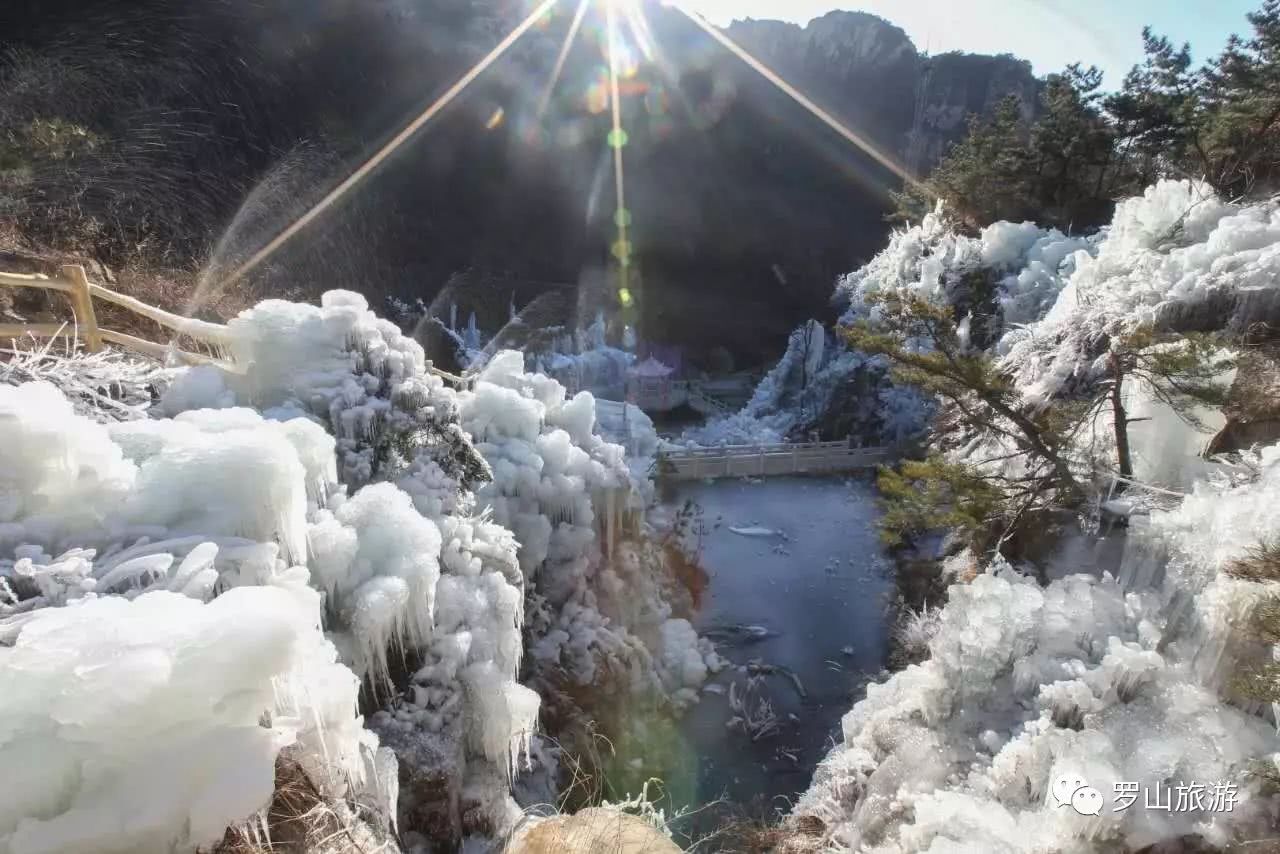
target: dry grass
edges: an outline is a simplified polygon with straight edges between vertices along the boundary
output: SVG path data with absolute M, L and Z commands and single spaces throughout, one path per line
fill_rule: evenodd
M 897 645 L 900 654 L 905 660 L 905 664 L 918 663 L 928 658 L 930 643 L 941 625 L 941 608 L 930 608 L 926 601 L 918 611 L 904 606 L 893 629 L 893 638 Z
M 688 591 L 694 611 L 700 610 L 710 579 L 707 572 L 701 565 L 697 556 L 691 555 L 683 548 L 676 544 L 668 543 L 664 545 L 666 562 L 680 587 Z
M 223 839 L 209 854 L 360 854 L 397 851 L 398 847 L 386 840 L 378 841 L 368 825 L 346 806 L 332 804 L 313 782 L 299 763 L 282 755 L 276 761 L 276 783 L 272 801 L 259 820 L 228 829 Z
M 666 532 L 661 541 L 665 567 L 674 579 L 680 590 L 686 591 L 689 596 L 691 609 L 695 612 L 700 609 L 711 578 L 701 563 L 702 547 L 705 529 L 701 507 L 691 501 L 687 501 L 676 515 L 670 530 Z
M 1235 577 L 1243 580 L 1266 583 L 1280 582 L 1280 541 L 1270 541 L 1257 544 L 1250 548 L 1244 557 L 1236 559 L 1227 565 L 1226 572 Z
M 724 850 L 742 854 L 813 854 L 824 849 L 827 832 L 825 824 L 817 817 L 800 815 L 788 818 L 780 824 L 773 824 L 761 821 L 742 820 L 729 824 L 717 834 L 717 840 Z

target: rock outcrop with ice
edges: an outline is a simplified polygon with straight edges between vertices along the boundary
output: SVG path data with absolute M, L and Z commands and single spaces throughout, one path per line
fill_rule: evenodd
M 969 583 L 953 585 L 928 646 L 930 657 L 869 688 L 843 721 L 843 738 L 819 769 L 795 813 L 822 818 L 832 845 L 877 852 L 976 850 L 1003 852 L 1133 850 L 1181 839 L 1199 839 L 1222 848 L 1267 835 L 1277 808 L 1273 787 L 1280 747 L 1269 709 L 1238 697 L 1232 684 L 1242 668 L 1271 663 L 1276 648 L 1250 628 L 1253 610 L 1278 592 L 1275 583 L 1240 579 L 1225 571 L 1232 562 L 1280 534 L 1271 508 L 1280 497 L 1280 457 L 1273 446 L 1232 465 L 1198 458 L 1206 436 L 1157 417 L 1151 430 L 1135 424 L 1132 436 L 1140 475 L 1190 491 L 1174 504 L 1131 519 L 1121 572 L 1115 578 L 1088 565 L 1043 587 L 1000 560 Z M 906 289 L 959 306 L 951 289 L 1001 251 L 989 239 L 998 226 L 1001 246 L 1024 243 L 1043 255 L 1043 265 L 999 282 L 1002 317 L 1022 316 L 1021 324 L 995 329 L 988 341 L 1033 406 L 1074 392 L 1099 377 L 1098 350 L 1108 337 L 1144 323 L 1175 330 L 1198 311 L 1202 329 L 1228 327 L 1280 281 L 1280 206 L 1228 204 L 1186 181 L 1162 183 L 1119 205 L 1111 227 L 1065 256 L 1062 241 L 1001 223 L 984 232 L 981 245 L 922 225 L 919 236 L 897 234 L 884 254 L 845 282 L 853 312 L 869 287 Z M 1051 783 L 1065 774 L 1098 788 L 1105 804 L 1097 816 L 1055 805 Z M 1137 788 L 1137 804 L 1120 809 L 1120 785 Z M 1180 799 L 1180 808 L 1147 806 Z M 1147 414 L 1136 399 L 1129 412 Z

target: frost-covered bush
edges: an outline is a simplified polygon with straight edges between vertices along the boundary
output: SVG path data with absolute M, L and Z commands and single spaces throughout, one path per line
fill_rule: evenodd
M 1143 324 L 1165 325 L 1187 311 L 1200 310 L 1211 295 L 1277 287 L 1280 277 L 1280 205 L 1274 202 L 1245 205 L 1223 202 L 1206 185 L 1185 181 L 1160 181 L 1141 196 L 1119 202 L 1111 225 L 1103 231 L 1094 254 L 1077 254 L 1074 272 L 1064 278 L 1058 298 L 1039 322 L 1006 335 L 999 345 L 1003 367 L 1011 373 L 1029 401 L 1043 402 L 1097 377 L 1105 367 L 1097 361 L 1099 347 L 1112 335 L 1121 334 Z
M 147 417 L 146 410 L 151 406 L 154 385 L 163 381 L 166 370 L 154 362 L 132 358 L 118 351 L 104 350 L 94 353 L 78 349 L 66 339 L 37 340 L 33 338 L 11 342 L 11 347 L 0 347 L 0 384 L 15 386 L 42 380 L 61 389 L 78 413 L 105 423 Z
M 1035 321 L 1053 304 L 1062 288 L 1064 279 L 1078 262 L 1077 252 L 1091 253 L 1094 240 L 1065 236 L 1055 229 L 1044 230 L 1029 222 L 1017 224 L 1003 221 L 987 226 L 977 239 L 956 233 L 937 212 L 927 215 L 921 224 L 892 233 L 888 246 L 863 267 L 839 280 L 834 301 L 846 307 L 845 323 L 866 312 L 866 297 L 871 293 L 898 292 L 946 302 L 967 313 L 992 308 L 999 314 L 992 338 L 999 337 L 1000 330 Z M 990 293 L 973 293 L 974 277 L 990 286 Z
M 303 414 L 319 420 L 336 438 L 339 457 L 341 482 L 357 487 L 377 477 L 387 480 L 414 469 L 423 455 L 467 488 L 488 475 L 457 422 L 452 393 L 440 378 L 427 372 L 422 348 L 390 322 L 376 317 L 359 294 L 330 290 L 318 306 L 267 299 L 229 322 L 232 355 L 244 373 L 228 373 L 209 366 L 186 371 L 165 393 L 161 406 L 170 413 L 201 407 L 252 406 L 270 418 L 286 419 Z

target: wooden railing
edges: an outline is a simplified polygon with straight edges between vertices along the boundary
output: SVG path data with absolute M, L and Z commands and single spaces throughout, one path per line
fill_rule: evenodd
M 891 461 L 892 449 L 882 447 L 856 448 L 842 442 L 790 443 L 747 446 L 725 446 L 693 449 L 660 453 L 656 466 L 658 476 L 684 480 L 729 477 L 835 473 L 875 467 Z
M 89 352 L 98 352 L 108 342 L 160 359 L 171 357 L 188 364 L 213 364 L 233 372 L 236 368 L 229 356 L 230 338 L 227 328 L 222 325 L 176 315 L 89 281 L 83 266 L 69 265 L 61 267 L 59 277 L 50 277 L 39 274 L 17 274 L 0 272 L 0 287 L 42 289 L 66 294 L 71 304 L 73 315 L 71 323 L 0 324 L 0 340 L 31 336 L 44 339 L 66 336 L 80 341 Z M 178 338 L 184 338 L 207 351 L 202 353 L 162 344 L 99 325 L 94 300 L 111 303 L 155 322 Z
M 89 281 L 84 268 L 78 265 L 61 266 L 58 277 L 35 274 L 0 273 L 0 287 L 41 289 L 67 294 L 74 315 L 71 323 L 0 323 L 0 341 L 26 337 L 47 339 L 65 336 L 84 345 L 89 352 L 98 352 L 107 343 L 115 344 L 160 360 L 172 358 L 187 364 L 210 364 L 231 372 L 243 373 L 246 366 L 237 364 L 231 353 L 231 334 L 225 325 L 176 315 Z M 206 352 L 182 349 L 173 344 L 163 344 L 99 326 L 94 300 L 110 303 L 153 321 L 173 334 L 173 339 L 186 341 Z M 428 361 L 428 371 L 459 387 L 470 387 L 474 380 L 437 369 Z

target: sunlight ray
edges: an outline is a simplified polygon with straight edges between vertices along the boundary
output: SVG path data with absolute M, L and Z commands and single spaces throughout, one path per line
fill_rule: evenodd
M 638 2 L 625 2 L 621 11 L 633 38 L 646 60 L 653 61 L 655 53 L 656 45 L 643 10 Z
M 613 248 L 619 264 L 619 295 L 625 305 L 630 299 L 629 282 L 630 250 L 628 239 L 629 225 L 626 203 L 623 151 L 626 140 L 625 132 L 623 128 L 619 81 L 618 55 L 620 49 L 618 43 L 618 25 L 615 2 L 609 0 L 606 4 L 606 18 L 612 129 L 610 134 L 609 143 L 613 150 L 614 175 L 616 204 L 615 223 L 617 230 L 617 240 Z
M 590 4 L 591 0 L 580 0 L 563 44 L 558 55 L 548 82 L 539 100 L 536 115 L 540 119 L 543 115 L 553 94 L 555 87 L 561 76 L 571 50 Z
M 927 191 L 927 187 L 891 156 L 883 152 L 864 136 L 849 128 L 798 90 L 722 31 L 706 20 L 704 16 L 680 3 L 671 4 L 706 33 L 781 91 L 833 130 L 911 186 Z
M 240 280 L 264 261 L 295 235 L 306 227 L 373 171 L 439 113 L 496 61 L 522 36 L 556 5 L 559 0 L 544 0 L 496 46 L 449 89 L 345 179 L 306 212 L 259 250 L 218 285 L 224 287 Z
M 651 62 L 673 98 L 677 101 L 690 121 L 695 120 L 696 113 L 679 84 L 679 74 L 655 37 L 641 4 L 628 2 L 624 7 L 624 14 L 633 37 L 647 61 Z

